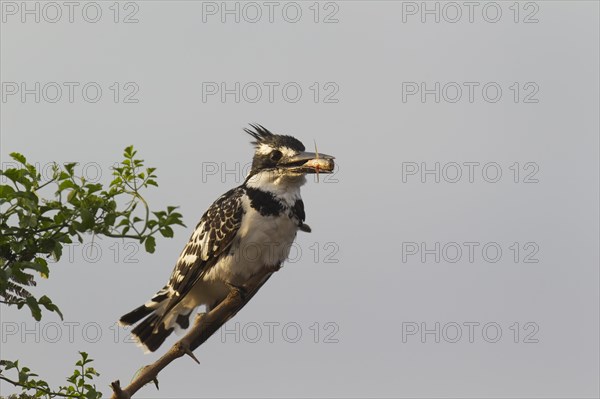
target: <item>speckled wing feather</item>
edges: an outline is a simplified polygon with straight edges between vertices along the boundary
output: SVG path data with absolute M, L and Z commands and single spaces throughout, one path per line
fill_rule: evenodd
M 215 201 L 204 214 L 179 258 L 167 286 L 169 290 L 174 293 L 167 308 L 167 312 L 171 309 L 187 294 L 206 271 L 215 264 L 222 255 L 228 251 L 241 224 L 243 213 L 242 200 L 243 188 L 237 187 L 224 194 Z

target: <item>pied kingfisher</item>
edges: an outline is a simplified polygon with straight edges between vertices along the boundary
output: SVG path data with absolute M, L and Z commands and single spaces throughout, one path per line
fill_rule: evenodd
M 243 184 L 227 192 L 217 199 L 203 215 L 178 259 L 168 283 L 153 296 L 151 300 L 121 317 L 120 325 L 131 325 L 143 320 L 130 331 L 135 339 L 148 351 L 155 351 L 176 328 L 184 329 L 189 326 L 190 316 L 198 306 L 205 305 L 207 311 L 218 305 L 228 294 L 232 287 L 241 287 L 251 277 L 265 268 L 276 269 L 287 257 L 298 230 L 310 232 L 310 228 L 304 223 L 305 217 L 304 205 L 300 193 L 300 187 L 306 182 L 305 173 L 331 173 L 334 166 L 333 157 L 325 154 L 306 152 L 303 144 L 294 137 L 274 134 L 262 126 L 251 124 L 252 129 L 243 129 L 254 138 L 255 151 L 250 172 Z

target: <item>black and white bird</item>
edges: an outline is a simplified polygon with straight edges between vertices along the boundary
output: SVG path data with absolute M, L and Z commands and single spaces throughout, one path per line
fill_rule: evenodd
M 241 287 L 251 277 L 265 268 L 279 267 L 287 257 L 298 230 L 310 232 L 310 228 L 305 223 L 305 211 L 299 188 L 306 182 L 305 173 L 331 173 L 334 165 L 332 156 L 305 151 L 305 146 L 292 136 L 274 134 L 262 126 L 251 124 L 252 129 L 244 129 L 254 140 L 255 151 L 250 172 L 243 184 L 227 192 L 217 199 L 203 215 L 177 261 L 168 283 L 153 296 L 151 300 L 121 317 L 120 325 L 132 325 L 138 323 L 130 332 L 147 351 L 155 351 L 177 327 L 184 329 L 189 326 L 190 315 L 198 307 L 205 304 L 207 311 L 218 305 L 229 293 L 232 287 Z

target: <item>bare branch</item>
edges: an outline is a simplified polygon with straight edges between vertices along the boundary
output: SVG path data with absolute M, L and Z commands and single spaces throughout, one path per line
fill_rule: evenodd
M 279 266 L 261 272 L 253 277 L 240 289 L 232 289 L 227 297 L 217 306 L 209 312 L 198 315 L 188 333 L 171 347 L 166 353 L 155 362 L 144 367 L 141 371 L 127 387 L 121 388 L 119 379 L 111 384 L 113 391 L 112 399 L 129 399 L 140 389 L 145 385 L 152 382 L 158 387 L 157 375 L 174 360 L 188 354 L 198 364 L 200 363 L 192 351 L 198 348 L 224 324 L 239 312 L 250 300 L 275 271 L 279 270 Z

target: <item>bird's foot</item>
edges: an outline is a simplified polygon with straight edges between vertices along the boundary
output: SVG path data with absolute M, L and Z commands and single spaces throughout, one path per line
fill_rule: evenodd
M 243 300 L 247 299 L 246 298 L 248 293 L 247 289 L 243 286 L 239 286 L 231 283 L 227 283 L 228 287 L 230 288 L 230 292 L 236 293 Z

